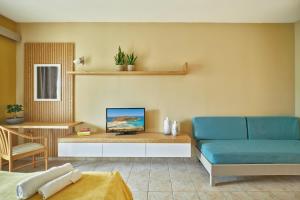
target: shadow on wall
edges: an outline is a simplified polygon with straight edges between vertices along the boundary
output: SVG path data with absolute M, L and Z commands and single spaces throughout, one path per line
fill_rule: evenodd
M 190 136 L 192 140 L 192 144 L 195 145 L 196 145 L 196 142 L 193 137 L 192 130 L 192 123 L 191 119 L 185 119 L 187 120 L 183 120 L 180 124 L 180 131 Z
M 192 136 L 192 121 L 190 119 L 186 119 L 186 120 L 181 121 L 180 126 L 180 131 L 189 135 Z
M 188 73 L 189 75 L 194 74 L 195 74 L 203 68 L 203 65 L 202 64 L 188 63 Z
M 5 120 L 6 116 L 6 105 L 0 105 L 0 122 L 3 122 Z
M 157 131 L 161 129 L 159 126 L 160 126 L 160 111 L 157 109 L 153 110 L 146 110 L 145 116 L 146 120 L 146 131 Z

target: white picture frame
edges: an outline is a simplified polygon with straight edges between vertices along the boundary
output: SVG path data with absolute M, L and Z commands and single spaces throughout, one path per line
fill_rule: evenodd
M 61 83 L 61 64 L 34 64 L 34 101 L 61 101 L 61 92 L 62 88 Z M 50 74 L 51 72 L 54 76 L 55 77 L 51 80 L 48 78 L 52 75 Z M 49 92 L 50 88 L 54 88 L 54 93 L 53 91 Z

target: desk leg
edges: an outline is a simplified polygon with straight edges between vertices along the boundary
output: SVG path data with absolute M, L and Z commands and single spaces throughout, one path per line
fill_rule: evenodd
M 48 138 L 49 137 L 45 138 L 44 144 L 45 146 L 44 157 L 45 167 L 45 171 L 48 170 Z
M 36 168 L 36 158 L 34 154 L 32 157 L 32 167 L 35 168 Z
M 19 136 L 17 141 L 19 142 L 16 144 L 20 145 L 18 144 L 23 144 L 24 142 L 24 138 L 20 137 Z M 19 133 L 24 134 L 25 130 L 23 128 L 19 128 L 18 131 Z

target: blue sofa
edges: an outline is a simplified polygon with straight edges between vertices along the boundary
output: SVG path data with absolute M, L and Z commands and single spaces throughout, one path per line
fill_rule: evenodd
M 300 175 L 300 134 L 298 117 L 291 117 L 276 116 L 272 117 L 196 117 L 192 119 L 193 129 L 193 135 L 196 142 L 196 147 L 198 150 L 198 157 L 210 175 L 210 184 L 215 185 L 214 178 L 218 176 L 231 176 L 254 175 Z

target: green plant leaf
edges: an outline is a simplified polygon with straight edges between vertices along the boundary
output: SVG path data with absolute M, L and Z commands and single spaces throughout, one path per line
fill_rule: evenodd
M 137 58 L 138 57 L 133 55 L 135 54 L 133 53 L 125 55 L 127 56 L 127 61 L 128 65 L 134 65 Z
M 118 48 L 118 52 L 115 56 L 114 58 L 115 60 L 115 64 L 118 65 L 124 65 L 125 63 L 125 54 L 122 50 L 120 46 Z

